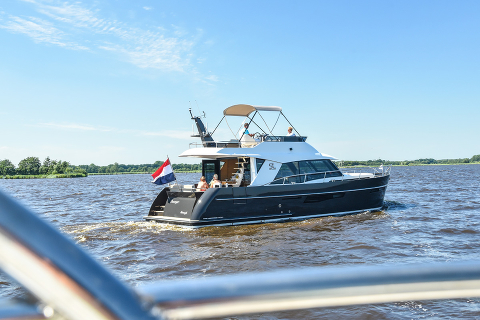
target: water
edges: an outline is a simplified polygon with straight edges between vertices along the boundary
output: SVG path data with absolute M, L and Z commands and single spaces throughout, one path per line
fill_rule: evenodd
M 386 196 L 386 210 L 378 213 L 366 213 L 352 216 L 319 218 L 299 222 L 227 227 L 210 227 L 194 230 L 146 222 L 142 219 L 161 188 L 149 182 L 152 177 L 145 175 L 91 176 L 87 178 L 27 180 L 0 180 L 0 188 L 15 197 L 74 240 L 122 280 L 133 286 L 170 279 L 189 279 L 232 273 L 312 267 L 330 267 L 360 264 L 381 264 L 439 262 L 459 260 L 480 259 L 480 165 L 394 167 Z M 358 319 L 408 319 L 455 318 L 480 319 L 480 298 L 436 301 L 418 301 L 360 306 L 313 309 L 301 311 L 280 312 L 234 317 L 227 319 L 311 319 L 353 318 Z M 0 297 L 11 297 L 19 294 L 16 286 L 0 275 Z M 200 174 L 176 174 L 182 183 L 193 183 L 199 179 Z

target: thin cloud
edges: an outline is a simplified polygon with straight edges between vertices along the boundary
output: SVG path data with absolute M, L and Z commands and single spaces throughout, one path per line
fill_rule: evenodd
M 141 68 L 152 68 L 166 71 L 187 72 L 194 73 L 195 70 L 191 62 L 194 48 L 203 33 L 199 28 L 193 35 L 175 26 L 171 26 L 171 31 L 158 27 L 152 27 L 147 30 L 131 26 L 126 23 L 116 20 L 102 17 L 102 11 L 94 7 L 88 8 L 80 2 L 69 3 L 56 0 L 22 0 L 28 5 L 33 6 L 41 17 L 29 17 L 9 15 L 5 22 L 0 20 L 0 27 L 14 33 L 22 33 L 28 35 L 36 41 L 48 43 L 71 49 L 81 49 L 102 50 L 118 54 L 129 62 Z M 150 10 L 150 7 L 144 7 L 145 10 Z M 88 34 L 88 40 L 84 37 Z
M 204 78 L 207 80 L 208 80 L 216 82 L 219 80 L 217 76 L 215 75 L 211 75 Z
M 13 33 L 19 33 L 24 34 L 32 38 L 35 42 L 40 43 L 40 42 L 47 43 L 71 49 L 85 50 L 87 47 L 79 45 L 76 43 L 65 40 L 65 33 L 53 26 L 53 24 L 40 18 L 32 17 L 20 18 L 22 17 L 9 16 L 9 21 L 4 25 L 0 25 L 0 28 L 5 29 Z
M 87 131 L 113 131 L 113 129 L 109 128 L 105 128 L 90 126 L 92 125 L 70 124 L 47 123 L 41 123 L 37 126 L 44 127 L 54 128 L 61 129 L 69 129 Z
M 151 7 L 144 6 L 143 9 L 148 11 L 154 9 Z

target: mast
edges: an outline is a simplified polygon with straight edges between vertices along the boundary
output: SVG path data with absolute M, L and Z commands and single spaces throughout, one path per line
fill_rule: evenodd
M 205 148 L 206 147 L 213 147 L 215 143 L 207 143 L 210 142 L 214 142 L 213 138 L 212 137 L 209 132 L 207 132 L 204 124 L 200 117 L 196 116 L 193 116 L 191 109 L 190 107 L 189 110 L 192 119 L 194 120 L 198 130 L 198 135 L 192 135 L 192 137 L 200 137 Z

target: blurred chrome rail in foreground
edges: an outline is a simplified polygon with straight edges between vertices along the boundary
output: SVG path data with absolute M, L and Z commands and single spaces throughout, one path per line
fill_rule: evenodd
M 0 301 L 0 319 L 44 319 L 49 317 L 59 319 L 198 319 L 252 313 L 311 308 L 417 300 L 447 299 L 480 297 L 480 261 L 396 266 L 362 266 L 313 268 L 238 275 L 220 276 L 184 281 L 168 281 L 140 287 L 135 291 L 118 280 L 73 242 L 29 210 L 0 192 L 0 267 L 35 296 L 39 301 Z

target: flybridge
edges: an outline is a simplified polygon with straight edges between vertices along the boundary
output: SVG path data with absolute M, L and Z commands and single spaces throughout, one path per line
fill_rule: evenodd
M 197 143 L 191 143 L 189 147 L 200 147 L 227 148 L 252 147 L 257 145 L 262 142 L 305 142 L 307 137 L 300 134 L 282 112 L 282 108 L 275 106 L 256 106 L 245 104 L 237 104 L 223 110 L 223 117 L 212 132 L 208 132 L 200 117 L 193 115 L 191 109 L 189 109 L 192 118 L 196 123 L 198 134 L 192 135 L 192 137 L 200 137 L 202 142 L 201 145 Z M 243 133 L 238 137 L 230 127 L 226 119 L 228 116 L 236 116 L 245 117 L 244 123 L 250 125 L 255 124 L 262 132 L 255 132 L 252 137 Z M 278 121 L 281 115 L 284 118 L 297 134 L 296 136 L 285 136 L 272 134 Z M 213 135 L 225 118 L 226 123 L 233 135 L 233 139 L 226 141 L 214 141 Z M 271 129 L 259 111 L 278 112 L 278 117 Z M 258 114 L 265 125 L 259 125 L 259 119 L 253 120 Z

